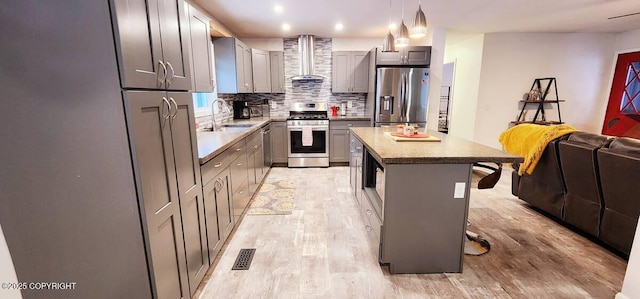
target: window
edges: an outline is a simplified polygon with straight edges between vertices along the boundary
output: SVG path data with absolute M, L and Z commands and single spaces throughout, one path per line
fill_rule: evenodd
M 628 67 L 626 79 L 621 101 L 620 110 L 623 114 L 640 115 L 640 61 L 630 62 Z
M 212 114 L 211 113 L 211 104 L 216 97 L 216 92 L 210 93 L 194 93 L 192 94 L 194 107 L 195 117 L 200 117 Z

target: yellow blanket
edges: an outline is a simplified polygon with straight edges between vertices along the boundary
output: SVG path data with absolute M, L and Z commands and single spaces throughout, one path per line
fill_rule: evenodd
M 526 171 L 527 174 L 532 174 L 548 143 L 553 140 L 564 135 L 575 132 L 576 129 L 568 125 L 554 125 L 548 126 L 532 124 L 521 124 L 508 129 L 499 136 L 499 141 L 507 152 L 524 157 L 524 161 L 517 172 L 521 175 Z

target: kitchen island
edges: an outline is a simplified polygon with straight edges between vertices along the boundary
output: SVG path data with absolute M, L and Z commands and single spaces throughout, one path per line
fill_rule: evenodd
M 377 254 L 381 264 L 388 264 L 390 273 L 461 273 L 463 268 L 464 242 L 469 203 L 472 163 L 481 162 L 510 163 L 523 161 L 522 158 L 484 145 L 432 131 L 427 133 L 442 140 L 439 142 L 396 142 L 384 134 L 387 129 L 370 127 L 350 128 L 352 141 L 362 145 L 361 182 L 355 192 L 360 192 L 361 213 L 373 247 Z

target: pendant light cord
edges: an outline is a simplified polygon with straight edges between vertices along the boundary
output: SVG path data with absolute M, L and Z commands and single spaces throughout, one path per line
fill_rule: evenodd
M 391 14 L 392 0 L 390 0 L 389 2 L 389 6 L 388 21 L 388 25 L 387 25 L 389 32 L 391 28 L 390 29 L 391 21 L 390 23 L 391 18 Z

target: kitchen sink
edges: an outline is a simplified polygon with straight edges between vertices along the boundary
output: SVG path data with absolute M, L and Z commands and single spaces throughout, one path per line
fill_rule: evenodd
M 231 128 L 235 127 L 242 128 L 251 127 L 257 124 L 249 123 L 242 123 L 240 124 L 223 124 L 220 126 L 225 127 L 231 127 Z

